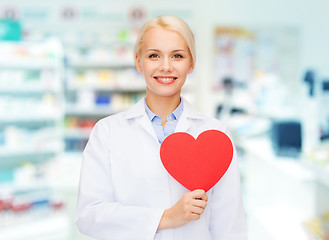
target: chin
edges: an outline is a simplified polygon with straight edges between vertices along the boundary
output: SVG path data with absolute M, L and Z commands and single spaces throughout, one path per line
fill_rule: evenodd
M 150 96 L 150 94 L 154 96 L 161 97 L 174 97 L 178 95 L 180 95 L 181 90 L 171 91 L 166 91 L 158 90 L 160 91 L 153 90 L 149 88 L 148 89 L 148 93 Z

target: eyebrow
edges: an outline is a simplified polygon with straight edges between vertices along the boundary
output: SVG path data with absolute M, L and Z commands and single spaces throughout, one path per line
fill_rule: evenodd
M 149 49 L 145 51 L 148 52 L 152 52 L 150 51 L 155 52 L 162 52 L 160 50 L 156 49 Z M 182 49 L 177 49 L 175 50 L 171 51 L 173 52 L 186 52 L 186 50 Z

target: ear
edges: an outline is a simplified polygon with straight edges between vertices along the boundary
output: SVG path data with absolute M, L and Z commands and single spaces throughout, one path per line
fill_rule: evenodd
M 136 56 L 138 55 L 136 53 L 135 60 L 136 68 L 139 73 L 143 74 L 143 71 L 141 65 L 142 64 L 141 61 L 140 57 Z

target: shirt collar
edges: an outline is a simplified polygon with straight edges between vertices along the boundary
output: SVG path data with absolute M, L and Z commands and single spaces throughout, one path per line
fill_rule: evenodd
M 182 98 L 179 105 L 171 114 L 170 113 L 167 117 L 167 121 L 169 121 L 178 120 L 182 114 L 183 110 L 183 103 Z M 146 113 L 150 120 L 153 121 L 155 117 L 160 117 L 158 116 L 150 110 L 146 103 L 146 99 L 145 97 L 144 104 Z M 168 119 L 169 116 L 173 116 L 173 118 L 172 119 Z
M 145 110 L 145 97 L 142 97 L 137 103 L 127 110 L 123 112 L 124 118 L 127 119 L 139 118 L 145 116 L 147 119 L 148 117 Z M 183 110 L 181 115 L 180 118 L 184 118 L 193 119 L 197 120 L 197 119 L 201 120 L 206 118 L 208 117 L 202 114 L 197 110 L 183 97 L 181 97 L 181 101 L 183 102 Z
M 151 121 L 156 117 L 156 114 L 152 112 L 149 108 L 146 103 L 146 97 L 144 102 L 145 108 L 145 110 L 147 115 Z
M 177 120 L 178 120 L 182 114 L 183 108 L 183 101 L 181 100 L 179 105 L 172 113 L 176 121 Z

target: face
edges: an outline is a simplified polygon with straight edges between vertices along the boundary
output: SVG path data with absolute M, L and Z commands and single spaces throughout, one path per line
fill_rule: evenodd
M 138 71 L 144 75 L 147 89 L 147 95 L 151 94 L 155 96 L 168 97 L 180 95 L 180 91 L 186 80 L 187 74 L 193 70 L 193 65 L 187 44 L 181 36 L 177 32 L 165 29 L 161 27 L 156 27 L 149 30 L 145 35 L 140 55 L 136 57 L 136 67 Z

